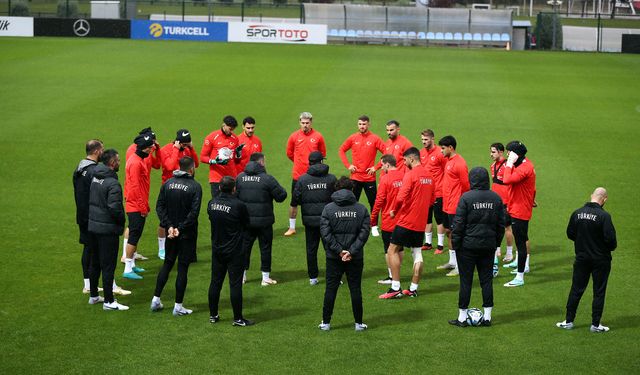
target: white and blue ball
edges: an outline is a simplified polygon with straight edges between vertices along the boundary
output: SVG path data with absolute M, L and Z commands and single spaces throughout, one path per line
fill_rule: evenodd
M 218 152 L 218 158 L 221 160 L 229 160 L 231 157 L 234 151 L 227 147 L 222 147 L 224 148 L 220 148 Z
M 480 309 L 476 308 L 471 308 L 467 310 L 467 323 L 472 326 L 479 326 L 481 323 L 483 319 L 483 313 Z

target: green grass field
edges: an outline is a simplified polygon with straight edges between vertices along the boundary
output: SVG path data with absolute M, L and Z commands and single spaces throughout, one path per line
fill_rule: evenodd
M 3 257 L 0 267 L 0 373 L 313 373 L 541 373 L 639 373 L 637 338 L 640 332 L 637 280 L 640 165 L 637 142 L 640 113 L 640 59 L 634 55 L 360 46 L 298 46 L 49 38 L 0 38 L 1 171 L 0 198 Z M 470 167 L 490 164 L 488 147 L 494 141 L 524 140 L 538 175 L 538 204 L 531 222 L 532 269 L 523 288 L 508 289 L 501 286 L 512 276 L 503 271 L 495 281 L 494 327 L 458 329 L 446 323 L 456 315 L 458 282 L 435 270 L 447 257 L 425 253 L 425 270 L 419 299 L 384 301 L 376 298 L 385 289 L 375 283 L 386 273 L 380 238 L 371 238 L 367 245 L 363 285 L 365 318 L 370 331 L 354 333 L 347 288 L 340 291 L 330 333 L 318 331 L 324 285 L 309 287 L 305 267 L 302 227 L 295 238 L 284 238 L 287 204 L 276 205 L 273 275 L 279 285 L 266 288 L 259 285 L 259 257 L 255 248 L 249 280 L 244 289 L 245 315 L 259 323 L 246 329 L 232 327 L 227 284 L 223 288 L 220 325 L 208 324 L 207 291 L 210 275 L 209 222 L 202 211 L 198 263 L 191 267 L 185 305 L 196 310 L 191 317 L 173 318 L 170 308 L 159 314 L 148 311 L 160 262 L 155 256 L 157 216 L 151 215 L 139 248 L 152 259 L 141 264 L 148 270 L 141 282 L 123 281 L 119 264 L 116 281 L 134 294 L 119 299 L 132 310 L 111 314 L 89 304 L 81 292 L 82 279 L 70 174 L 84 154 L 84 141 L 96 136 L 123 153 L 139 129 L 152 125 L 162 145 L 172 140 L 177 128 L 190 128 L 199 151 L 205 135 L 218 128 L 224 115 L 255 116 L 267 157 L 267 168 L 288 190 L 291 164 L 284 154 L 286 139 L 297 127 L 297 114 L 302 111 L 313 112 L 315 128 L 324 134 L 328 144 L 328 163 L 337 176 L 346 173 L 336 153 L 341 142 L 356 129 L 356 118 L 364 113 L 372 117 L 373 131 L 383 136 L 385 121 L 397 118 L 405 135 L 418 145 L 420 130 L 433 127 L 438 137 L 453 133 Z M 573 332 L 556 329 L 554 323 L 562 319 L 571 276 L 573 249 L 564 232 L 569 213 L 587 200 L 592 189 L 601 184 L 609 189 L 608 208 L 618 229 L 619 247 L 615 253 L 603 321 L 612 331 L 603 335 L 589 334 L 591 291 L 585 292 Z M 162 297 L 166 307 L 172 306 L 175 269 Z M 160 174 L 152 173 L 152 207 L 160 185 Z M 208 193 L 206 166 L 199 169 L 196 176 Z M 480 291 L 476 281 L 471 306 L 481 306 Z M 403 286 L 409 278 L 409 258 L 403 266 Z

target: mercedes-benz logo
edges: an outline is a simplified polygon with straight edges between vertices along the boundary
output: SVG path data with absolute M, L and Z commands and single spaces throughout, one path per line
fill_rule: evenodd
M 83 37 L 87 35 L 90 31 L 90 25 L 88 21 L 84 19 L 79 19 L 73 23 L 73 30 L 74 34 L 80 37 Z

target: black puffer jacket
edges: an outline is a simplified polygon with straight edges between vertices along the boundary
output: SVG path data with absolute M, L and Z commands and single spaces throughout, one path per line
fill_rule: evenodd
M 287 192 L 278 182 L 274 177 L 266 173 L 265 167 L 256 162 L 252 161 L 247 164 L 244 171 L 237 176 L 236 183 L 237 195 L 239 199 L 245 203 L 248 209 L 250 217 L 249 227 L 254 228 L 270 227 L 275 221 L 273 210 L 273 199 L 277 202 L 283 202 L 287 197 Z
M 489 189 L 489 176 L 487 170 L 481 167 L 476 167 L 469 172 L 470 190 L 462 195 L 458 204 L 455 217 L 452 226 L 452 240 L 454 249 L 471 250 L 480 250 L 495 249 L 501 243 L 505 229 L 505 218 L 502 200 L 497 194 Z
M 186 172 L 178 170 L 173 172 L 173 177 L 167 180 L 162 186 L 160 190 L 156 206 L 156 211 L 160 221 L 160 226 L 166 229 L 173 227 L 179 230 L 179 239 L 186 239 L 197 238 L 198 230 L 198 219 L 201 205 L 202 191 L 200 184 L 190 175 Z
M 93 173 L 98 163 L 90 159 L 82 159 L 73 174 L 72 182 L 73 181 L 76 209 L 76 221 L 81 229 L 86 231 L 88 227 L 89 205 L 89 201 L 90 187 L 93 176 Z
M 570 218 L 566 231 L 568 238 L 574 242 L 574 246 L 576 259 L 585 260 L 612 260 L 611 252 L 615 250 L 617 246 L 616 232 L 610 214 L 603 209 L 598 203 L 592 202 L 588 202 L 581 208 L 573 212 Z
M 346 250 L 350 252 L 353 259 L 362 259 L 364 255 L 364 246 L 368 239 L 370 227 L 370 216 L 365 206 L 357 202 L 354 193 L 349 190 L 344 189 L 334 192 L 331 197 L 333 202 L 326 205 L 321 216 L 320 231 L 327 258 L 340 259 L 340 252 Z
M 335 176 L 329 173 L 329 166 L 325 164 L 315 164 L 310 166 L 306 174 L 302 175 L 296 184 L 294 192 L 296 201 L 301 205 L 302 217 L 304 226 L 320 227 L 320 217 L 325 205 L 331 202 L 331 196 L 334 191 L 334 185 L 337 180 Z
M 88 230 L 93 233 L 100 234 L 105 234 L 120 235 L 124 232 L 125 218 L 122 191 L 116 172 L 101 163 L 95 169 L 90 189 Z

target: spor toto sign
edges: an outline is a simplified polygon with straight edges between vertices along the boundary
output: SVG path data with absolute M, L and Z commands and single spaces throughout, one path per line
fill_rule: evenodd
M 290 24 L 270 24 L 239 22 L 231 22 L 229 25 L 229 42 L 247 42 L 270 43 L 303 44 L 327 44 L 327 29 L 326 25 Z

